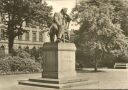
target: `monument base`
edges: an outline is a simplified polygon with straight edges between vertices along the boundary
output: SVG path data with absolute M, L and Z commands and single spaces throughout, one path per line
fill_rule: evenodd
M 27 81 L 20 81 L 19 84 L 28 85 L 37 86 L 46 87 L 59 88 L 68 87 L 73 85 L 75 84 L 73 83 L 78 84 L 82 81 L 88 80 L 83 78 L 79 78 L 76 76 L 75 65 L 75 54 L 76 48 L 74 44 L 72 43 L 45 43 L 43 46 L 43 53 L 44 51 L 43 56 L 44 58 L 43 59 L 42 68 L 43 66 L 42 78 L 34 79 L 30 79 Z
M 19 84 L 24 85 L 35 86 L 40 87 L 55 88 L 69 88 L 75 86 L 85 85 L 94 83 L 94 81 L 92 82 L 93 81 L 88 81 L 88 79 L 86 78 L 74 78 L 66 80 L 63 80 L 63 82 L 58 79 L 44 78 L 37 78 L 35 79 L 31 79 L 27 80 L 19 81 Z

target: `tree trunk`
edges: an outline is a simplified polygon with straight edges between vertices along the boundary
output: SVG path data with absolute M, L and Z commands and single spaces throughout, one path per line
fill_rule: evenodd
M 9 36 L 8 42 L 9 54 L 12 55 L 13 53 L 13 48 L 14 40 L 13 36 Z
M 10 20 L 8 23 L 8 47 L 9 49 L 8 50 L 10 55 L 13 55 L 13 48 L 14 40 L 15 36 L 13 35 L 15 35 L 13 27 L 14 27 L 14 25 L 12 21 Z
M 97 72 L 98 70 L 98 62 L 102 60 L 103 54 L 104 54 L 103 51 L 99 54 L 99 59 L 97 55 L 97 57 L 95 56 L 94 66 L 95 64 L 94 68 L 94 71 Z
M 94 70 L 96 73 L 98 69 L 97 68 L 97 60 L 95 58 L 95 62 L 94 65 L 95 63 Z

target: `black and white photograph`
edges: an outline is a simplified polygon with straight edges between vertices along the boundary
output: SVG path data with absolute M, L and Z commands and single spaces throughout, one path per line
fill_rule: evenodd
M 119 89 L 128 90 L 128 0 L 0 0 L 0 90 L 121 90 Z

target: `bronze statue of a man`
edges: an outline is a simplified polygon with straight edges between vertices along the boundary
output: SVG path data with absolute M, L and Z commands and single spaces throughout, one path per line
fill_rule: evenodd
M 67 8 L 62 8 L 64 9 L 61 9 L 60 13 L 55 13 L 53 17 L 53 22 L 50 28 L 50 41 L 53 42 L 54 42 L 55 36 L 56 34 L 57 38 L 57 42 L 59 42 L 63 41 L 62 38 L 62 37 L 65 32 L 65 30 L 67 30 L 69 26 L 69 24 L 71 20 L 70 16 L 67 14 Z

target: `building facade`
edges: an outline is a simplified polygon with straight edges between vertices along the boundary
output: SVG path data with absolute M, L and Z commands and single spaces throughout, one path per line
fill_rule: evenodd
M 33 49 L 31 48 L 35 47 L 37 48 L 42 47 L 43 43 L 51 41 L 49 40 L 49 36 L 48 33 L 47 28 L 44 28 L 44 30 L 39 29 L 39 28 L 38 26 L 33 28 L 31 27 L 27 27 L 26 23 L 24 21 L 23 26 L 23 27 L 26 31 L 23 35 L 19 36 L 16 37 L 14 41 L 14 49 L 18 49 L 20 46 L 20 48 L 24 48 L 29 47 L 29 49 Z M 1 22 L 3 22 L 1 16 L 0 17 L 0 48 L 1 50 L 5 50 L 5 53 L 8 53 L 8 40 L 5 36 L 4 30 L 5 28 L 4 24 Z

